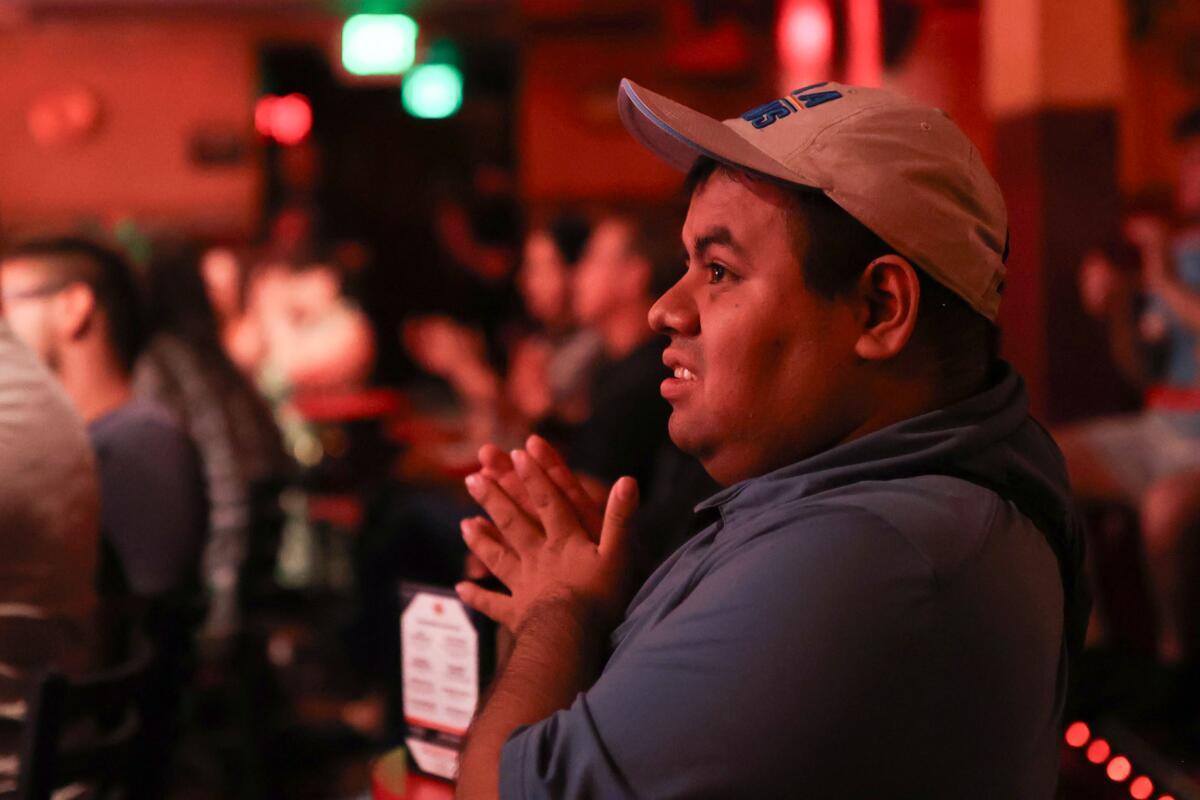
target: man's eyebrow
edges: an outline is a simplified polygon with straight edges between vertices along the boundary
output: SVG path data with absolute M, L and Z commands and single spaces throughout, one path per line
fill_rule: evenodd
M 698 237 L 694 243 L 694 251 L 698 258 L 711 247 L 720 245 L 728 247 L 738 254 L 743 252 L 742 248 L 734 238 L 731 232 L 727 227 L 718 225 L 710 229 L 703 235 Z

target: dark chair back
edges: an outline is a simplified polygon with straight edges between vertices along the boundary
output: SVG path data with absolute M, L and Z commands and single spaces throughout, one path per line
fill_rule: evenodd
M 153 650 L 145 640 L 139 637 L 133 641 L 128 659 L 114 667 L 71 679 L 56 671 L 47 672 L 33 686 L 28 697 L 26 719 L 22 730 L 17 797 L 21 800 L 48 800 L 57 788 L 80 782 L 105 789 L 128 786 L 138 767 L 137 756 L 141 746 L 141 694 L 153 661 Z

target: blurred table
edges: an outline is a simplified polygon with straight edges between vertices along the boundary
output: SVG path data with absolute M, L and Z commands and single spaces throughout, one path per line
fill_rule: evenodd
M 398 793 L 383 787 L 378 780 L 374 781 L 371 796 L 372 800 L 454 800 L 454 784 L 431 777 L 427 777 L 409 769 L 405 779 L 403 792 Z
M 410 772 L 407 777 L 406 790 L 402 800 L 453 800 L 454 794 L 454 784 Z
M 386 419 L 406 412 L 408 408 L 407 398 L 400 391 L 384 388 L 371 388 L 340 391 L 299 393 L 291 398 L 291 403 L 300 415 L 310 422 L 331 423 L 373 419 Z

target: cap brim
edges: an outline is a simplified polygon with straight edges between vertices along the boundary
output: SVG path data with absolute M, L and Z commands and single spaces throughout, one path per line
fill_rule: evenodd
M 789 169 L 754 146 L 730 127 L 715 119 L 695 111 L 675 101 L 646 89 L 627 79 L 621 80 L 618 96 L 618 110 L 623 125 L 638 142 L 671 166 L 681 171 L 688 171 L 699 156 L 706 156 L 733 166 L 745 168 L 789 182 L 811 186 L 815 184 Z

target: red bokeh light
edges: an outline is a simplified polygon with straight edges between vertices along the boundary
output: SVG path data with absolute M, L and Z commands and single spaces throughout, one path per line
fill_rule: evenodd
M 1132 781 L 1130 788 L 1130 795 L 1137 800 L 1147 800 L 1153 792 L 1153 782 L 1146 776 L 1140 776 Z
M 1065 734 L 1065 740 L 1069 746 L 1076 748 L 1084 746 L 1090 738 L 1090 730 L 1086 724 L 1081 721 L 1077 721 L 1068 727 Z
M 291 94 L 278 99 L 275 105 L 273 116 L 273 137 L 282 144 L 287 145 L 297 144 L 307 136 L 312 126 L 312 112 L 310 103 L 302 94 Z
M 1131 764 L 1127 758 L 1123 756 L 1117 756 L 1111 760 L 1107 766 L 1106 772 L 1110 779 L 1116 782 L 1121 782 L 1127 779 L 1131 773 L 1132 769 Z
M 1087 749 L 1086 756 L 1089 761 L 1095 764 L 1100 764 L 1107 760 L 1111 751 L 1109 744 L 1104 739 L 1095 739 Z
M 1168 795 L 1162 795 L 1157 799 L 1160 800 L 1175 800 L 1174 796 Z
M 271 95 L 261 97 L 257 102 L 255 108 L 255 127 L 260 134 L 273 139 L 283 145 L 294 145 L 304 140 L 311 131 L 313 119 L 311 105 L 304 95 L 293 93 L 282 97 Z
M 271 95 L 258 98 L 255 107 L 254 117 L 256 130 L 262 137 L 272 137 L 273 127 L 273 113 L 274 105 L 278 97 Z
M 787 63 L 797 63 L 810 64 L 827 62 L 831 58 L 833 41 L 833 20 L 827 3 L 822 0 L 792 0 L 785 5 L 779 18 L 778 43 L 781 59 Z

